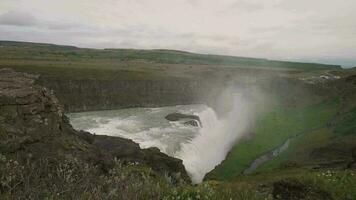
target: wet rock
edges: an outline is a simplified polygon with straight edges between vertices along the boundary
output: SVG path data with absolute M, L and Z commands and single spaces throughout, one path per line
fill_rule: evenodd
M 169 121 L 178 121 L 184 119 L 189 119 L 199 121 L 197 122 L 201 123 L 199 116 L 186 114 L 178 113 L 170 113 L 172 114 L 168 114 L 165 118 L 166 119 Z
M 195 120 L 190 120 L 185 122 L 184 121 L 184 125 L 189 126 L 199 127 L 199 123 Z

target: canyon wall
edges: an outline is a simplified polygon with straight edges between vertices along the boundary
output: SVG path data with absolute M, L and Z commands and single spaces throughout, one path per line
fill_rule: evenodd
M 97 110 L 116 109 L 134 107 L 153 107 L 173 105 L 201 103 L 204 102 L 202 96 L 203 96 L 202 91 L 206 88 L 206 84 L 198 81 L 184 80 L 104 80 L 82 79 L 68 79 L 57 77 L 41 76 L 39 83 L 54 91 L 67 112 L 75 112 Z

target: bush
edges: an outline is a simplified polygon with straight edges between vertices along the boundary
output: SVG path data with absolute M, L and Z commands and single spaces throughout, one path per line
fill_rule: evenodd
M 128 200 L 133 199 L 137 200 L 156 199 L 172 200 L 181 199 L 201 199 L 205 200 L 216 199 L 252 199 L 262 199 L 257 197 L 253 190 L 241 189 L 236 190 L 219 184 L 214 182 L 206 182 L 195 186 L 191 185 L 175 184 L 172 177 L 160 175 L 151 169 L 136 163 L 131 163 L 123 165 L 119 160 L 115 160 L 115 166 L 108 173 L 104 173 L 96 167 L 78 159 L 70 156 L 62 158 L 44 158 L 37 160 L 33 160 L 30 154 L 24 159 L 9 158 L 0 154 L 0 199 L 106 199 L 123 199 Z

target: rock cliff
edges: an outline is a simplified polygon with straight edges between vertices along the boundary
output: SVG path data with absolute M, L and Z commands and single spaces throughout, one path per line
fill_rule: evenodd
M 117 80 L 69 79 L 44 75 L 39 78 L 38 82 L 42 85 L 55 91 L 56 95 L 64 106 L 66 112 L 75 112 L 95 110 L 118 109 L 132 107 L 152 107 L 172 105 L 187 104 L 200 103 L 202 100 L 200 92 L 202 91 L 202 83 L 198 81 L 186 80 Z
M 64 111 L 58 100 L 52 92 L 36 83 L 38 76 L 22 73 L 15 72 L 10 69 L 0 69 L 0 153 L 7 155 L 16 155 L 16 157 L 26 156 L 30 155 L 33 159 L 40 158 L 49 157 L 53 158 L 70 156 L 99 166 L 104 170 L 110 168 L 114 158 L 120 159 L 124 162 L 130 162 L 139 163 L 147 166 L 160 173 L 170 175 L 176 177 L 178 174 L 183 180 L 190 181 L 181 160 L 170 157 L 160 152 L 156 149 L 149 149 L 141 150 L 137 144 L 130 140 L 105 136 L 94 136 L 88 133 L 83 132 L 79 132 L 73 129 L 64 113 Z

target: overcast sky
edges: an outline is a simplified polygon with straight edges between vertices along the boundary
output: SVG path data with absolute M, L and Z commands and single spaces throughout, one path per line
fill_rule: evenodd
M 356 0 L 0 0 L 0 40 L 15 40 L 73 45 L 84 47 L 107 48 L 137 48 L 152 49 L 159 48 L 183 50 L 203 53 L 226 54 L 230 55 L 316 62 L 335 63 L 350 66 L 356 66 Z

